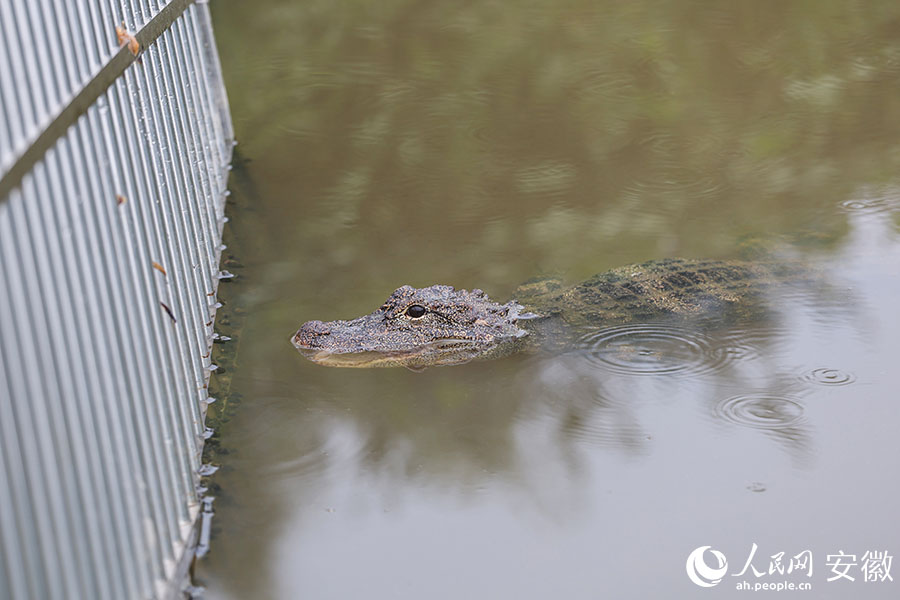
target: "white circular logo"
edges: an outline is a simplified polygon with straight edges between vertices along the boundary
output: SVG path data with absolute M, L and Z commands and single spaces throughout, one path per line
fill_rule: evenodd
M 701 587 L 713 587 L 719 583 L 727 570 L 727 561 L 723 553 L 716 550 L 711 550 L 711 546 L 701 546 L 692 551 L 688 557 L 686 563 L 686 571 L 692 582 Z M 704 561 L 704 554 L 708 549 L 717 561 L 717 567 L 711 567 Z

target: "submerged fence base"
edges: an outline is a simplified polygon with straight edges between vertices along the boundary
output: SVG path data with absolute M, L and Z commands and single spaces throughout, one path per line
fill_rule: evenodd
M 152 10 L 124 1 L 75 2 L 10 0 L 0 6 L 0 165 L 0 598 L 66 599 L 170 598 L 178 596 L 197 533 L 199 476 L 210 362 L 227 179 L 233 136 L 207 6 L 186 1 L 151 2 Z

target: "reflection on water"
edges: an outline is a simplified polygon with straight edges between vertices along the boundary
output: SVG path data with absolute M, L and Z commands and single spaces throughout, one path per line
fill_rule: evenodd
M 778 551 L 813 550 L 815 598 L 895 598 L 895 586 L 856 582 L 837 589 L 824 582 L 826 552 L 900 551 L 896 472 L 900 469 L 896 367 L 900 334 L 900 181 L 900 5 L 833 2 L 740 4 L 568 1 L 447 3 L 395 0 L 378 3 L 267 2 L 217 4 L 214 16 L 244 163 L 236 169 L 228 246 L 238 260 L 223 309 L 239 316 L 219 329 L 230 341 L 216 346 L 210 460 L 222 467 L 208 481 L 216 498 L 211 549 L 195 571 L 211 598 L 500 598 L 697 597 L 684 569 L 689 552 L 708 543 L 736 562 L 759 544 L 759 570 Z M 770 240 L 760 251 L 814 264 L 826 284 L 790 288 L 758 320 L 721 325 L 655 322 L 584 330 L 578 349 L 554 355 L 524 355 L 423 371 L 326 369 L 304 361 L 286 341 L 301 321 L 365 315 L 399 285 L 477 287 L 502 300 L 530 277 L 552 275 L 571 283 L 616 266 L 670 256 L 725 258 L 742 254 L 745 239 Z M 724 582 L 710 595 L 741 596 Z

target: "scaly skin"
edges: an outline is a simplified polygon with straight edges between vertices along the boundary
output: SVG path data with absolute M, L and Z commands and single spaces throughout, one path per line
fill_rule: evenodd
M 466 291 L 440 285 L 417 289 L 406 285 L 396 290 L 377 311 L 351 321 L 308 321 L 292 336 L 293 345 L 310 360 L 328 366 L 357 367 L 402 366 L 416 370 L 431 366 L 458 364 L 475 359 L 493 358 L 539 348 L 562 349 L 568 346 L 579 329 L 666 319 L 714 320 L 725 323 L 752 317 L 765 310 L 765 293 L 776 286 L 805 278 L 805 269 L 787 263 L 668 259 L 616 268 L 568 288 L 555 279 L 529 281 L 516 289 L 516 299 L 505 304 L 494 303 L 480 290 Z

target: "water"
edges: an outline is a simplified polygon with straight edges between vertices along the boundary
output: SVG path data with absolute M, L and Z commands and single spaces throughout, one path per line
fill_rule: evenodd
M 700 591 L 685 571 L 689 555 L 699 547 L 707 575 L 718 566 L 715 550 L 727 559 L 727 573 L 707 596 L 740 598 L 737 583 L 811 582 L 813 590 L 778 594 L 811 598 L 897 598 L 900 583 L 862 581 L 865 552 L 900 553 L 900 456 L 898 375 L 900 322 L 900 5 L 834 2 L 715 5 L 704 2 L 393 3 L 220 3 L 213 12 L 241 151 L 230 206 L 224 299 L 215 352 L 208 461 L 221 467 L 207 482 L 215 499 L 209 553 L 196 565 L 195 580 L 210 598 L 694 598 Z M 828 280 L 827 289 L 794 289 L 774 303 L 766 319 L 716 329 L 653 323 L 585 330 L 575 351 L 552 356 L 524 355 L 414 373 L 404 369 L 329 369 L 304 361 L 288 338 L 304 320 L 349 318 L 372 312 L 397 286 L 444 284 L 481 289 L 502 302 L 527 278 L 548 274 L 572 283 L 616 266 L 664 257 L 736 257 L 756 248 L 817 264 Z M 783 551 L 782 567 L 809 549 L 814 574 L 768 572 L 773 555 Z M 854 581 L 835 581 L 826 555 L 855 554 Z M 738 576 L 756 544 L 752 568 Z

